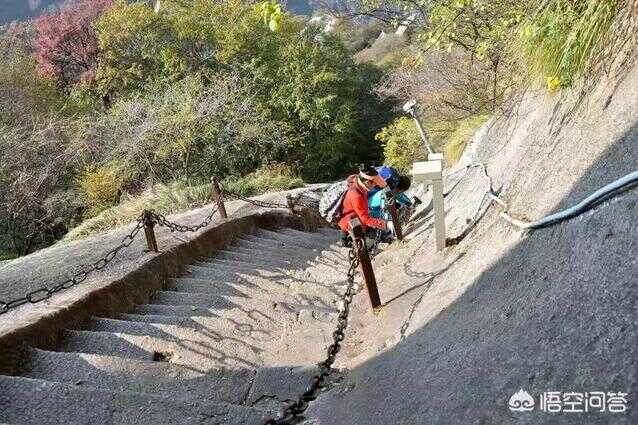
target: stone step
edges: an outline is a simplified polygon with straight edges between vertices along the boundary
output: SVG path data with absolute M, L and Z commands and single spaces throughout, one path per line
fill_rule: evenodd
M 232 249 L 238 248 L 243 250 L 250 249 L 261 249 L 276 253 L 280 256 L 291 260 L 295 266 L 299 267 L 300 264 L 310 264 L 322 260 L 347 261 L 347 251 L 343 251 L 343 248 L 336 246 L 320 246 L 312 248 L 291 245 L 280 241 L 259 239 L 253 236 L 245 236 L 235 240 Z
M 220 296 L 208 293 L 194 293 L 170 291 L 157 291 L 152 298 L 152 304 L 176 306 L 187 306 L 193 309 L 204 309 L 222 311 L 235 309 L 244 310 L 255 310 L 262 311 L 266 314 L 277 309 L 290 312 L 296 312 L 302 309 L 324 309 L 330 306 L 330 300 L 322 301 L 320 305 L 309 304 L 310 299 L 306 299 L 289 294 L 283 295 L 280 297 L 248 297 Z
M 276 233 L 287 235 L 292 237 L 306 240 L 310 239 L 316 241 L 330 244 L 336 242 L 337 240 L 333 235 L 318 231 L 314 232 L 306 232 L 291 228 L 285 227 L 284 228 L 278 229 Z
M 305 390 L 311 379 L 318 371 L 316 366 L 302 367 L 283 367 L 263 368 L 256 370 L 245 368 L 219 368 L 201 372 L 188 367 L 173 364 L 163 361 L 150 362 L 128 359 L 120 357 L 81 353 L 70 353 L 31 349 L 28 356 L 28 361 L 18 375 L 23 377 L 73 385 L 79 388 L 92 388 L 106 390 L 210 401 L 218 401 L 239 405 L 245 405 L 266 411 L 281 410 L 282 404 L 294 399 Z
M 259 288 L 247 281 L 229 282 L 205 278 L 200 278 L 185 277 L 170 279 L 165 289 L 170 291 L 200 293 L 208 293 L 220 296 L 235 296 L 237 297 L 246 296 L 246 292 L 252 289 L 259 291 Z
M 244 244 L 238 243 L 236 239 L 236 244 L 229 247 L 230 251 L 248 255 L 254 258 L 261 258 L 263 257 L 274 258 L 286 261 L 294 261 L 296 252 L 298 251 L 294 250 L 285 251 L 272 246 L 256 246 L 248 241 L 241 241 L 246 243 Z
M 277 279 L 265 279 L 255 276 L 246 276 L 234 282 L 221 282 L 204 278 L 180 278 L 172 279 L 168 282 L 167 290 L 185 293 L 204 293 L 232 298 L 256 298 L 262 300 L 269 300 L 274 302 L 294 300 L 295 303 L 303 305 L 324 307 L 328 305 L 344 291 L 340 285 L 329 288 L 313 283 L 309 284 L 289 276 Z M 241 304 L 241 300 L 236 303 Z
M 262 338 L 266 338 L 270 337 L 273 324 L 273 320 L 265 320 L 257 315 L 254 319 L 246 315 L 238 319 L 230 318 L 217 318 L 198 316 L 177 316 L 161 315 L 139 314 L 117 314 L 114 319 L 138 323 L 173 325 L 186 328 L 196 329 L 200 329 L 204 326 L 208 326 L 215 327 L 220 326 L 227 329 L 232 329 L 235 334 L 242 337 L 251 337 L 256 336 Z M 213 321 L 221 321 L 226 323 L 217 326 Z
M 109 390 L 161 395 L 169 397 L 192 398 L 211 401 L 220 401 L 236 404 L 244 404 L 248 392 L 252 386 L 256 371 L 252 369 L 242 368 L 213 368 L 202 373 L 189 367 L 177 365 L 164 361 L 149 362 L 113 356 L 79 353 L 54 352 L 36 349 L 32 349 L 29 354 L 28 361 L 20 375 L 30 378 L 72 384 L 82 388 L 87 387 Z
M 204 372 L 213 367 L 237 367 L 256 368 L 262 365 L 259 349 L 237 338 L 205 341 L 184 339 L 178 340 L 169 336 L 162 338 L 145 335 L 136 335 L 124 333 L 93 331 L 77 331 L 73 330 L 63 332 L 64 339 L 59 347 L 59 351 L 107 355 L 147 361 L 154 361 L 154 359 L 166 359 L 173 364 L 188 366 L 196 370 Z
M 254 255 L 257 253 L 251 253 L 247 254 L 235 251 L 221 250 L 215 252 L 215 256 L 204 261 L 205 262 L 212 260 L 222 260 L 237 261 L 250 264 L 263 265 L 271 265 L 275 267 L 286 267 L 290 266 L 291 262 L 290 260 L 285 260 L 272 256 L 268 256 L 268 251 L 261 252 L 261 255 Z
M 333 238 L 336 240 L 340 238 L 342 233 L 340 229 L 336 229 L 331 227 L 321 227 L 316 231 L 323 234 L 328 237 Z
M 176 305 L 185 305 L 199 307 L 221 309 L 219 310 L 231 309 L 239 305 L 231 301 L 231 297 L 225 297 L 208 293 L 176 292 L 178 291 L 156 291 L 151 298 L 151 303 L 155 304 Z
M 206 279 L 233 282 L 241 282 L 265 279 L 277 283 L 284 283 L 293 278 L 298 283 L 306 283 L 330 288 L 342 286 L 346 278 L 347 262 L 337 259 L 322 258 L 314 262 L 310 262 L 301 267 L 284 270 L 270 270 L 263 268 L 250 268 L 236 264 L 220 267 L 213 264 L 202 264 L 188 266 L 183 275 L 184 278 Z
M 269 413 L 246 407 L 220 402 L 211 402 L 191 399 L 185 400 L 173 396 L 169 397 L 129 392 L 104 390 L 22 377 L 0 376 L 0 417 L 4 421 L 18 423 L 22 425 L 77 424 L 108 425 L 158 425 L 208 424 L 243 425 L 261 424 L 270 417 Z
M 309 315 L 315 312 L 323 314 L 334 314 L 337 310 L 333 307 L 320 307 L 282 302 L 278 303 L 271 303 L 268 309 L 261 308 L 257 309 L 252 306 L 238 307 L 231 310 L 220 310 L 201 307 L 182 305 L 171 305 L 149 304 L 139 305 L 134 308 L 132 315 L 147 315 L 187 317 L 196 316 L 228 319 L 237 317 L 242 318 L 251 318 L 255 320 L 270 321 L 274 323 L 283 315 L 298 315 L 307 311 Z
M 193 263 L 192 266 L 205 267 L 233 272 L 264 272 L 281 273 L 281 271 L 293 267 L 290 262 L 285 262 L 281 260 L 268 262 L 262 261 L 257 259 L 251 260 L 244 258 L 236 258 L 232 259 L 228 258 L 206 258 Z
M 289 234 L 285 234 L 280 232 L 275 232 L 263 229 L 258 229 L 254 236 L 268 240 L 273 240 L 282 242 L 285 244 L 290 244 L 307 248 L 314 249 L 312 248 L 326 247 L 330 245 L 330 242 L 325 237 L 321 237 L 321 239 L 308 237 L 309 238 L 303 238 Z

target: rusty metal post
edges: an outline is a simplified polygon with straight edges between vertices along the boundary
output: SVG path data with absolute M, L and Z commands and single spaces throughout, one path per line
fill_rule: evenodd
M 218 208 L 220 214 L 223 219 L 227 219 L 228 218 L 224 203 L 223 198 L 222 192 L 217 177 L 212 177 L 212 189 L 214 198 Z
M 351 235 L 356 246 L 359 247 L 358 252 L 360 270 L 363 276 L 372 308 L 375 309 L 381 306 L 381 302 L 375 277 L 367 247 L 365 241 L 365 237 L 362 225 L 358 218 L 354 218 L 350 220 L 351 231 Z
M 403 236 L 402 229 L 399 216 L 396 205 L 396 200 L 392 199 L 391 203 L 388 204 L 388 208 L 392 221 L 394 228 L 395 233 L 398 240 L 401 241 L 403 240 Z
M 143 219 L 144 229 L 147 243 L 148 251 L 157 253 L 159 252 L 157 243 L 154 231 L 155 221 L 150 211 L 146 210 L 145 209 Z

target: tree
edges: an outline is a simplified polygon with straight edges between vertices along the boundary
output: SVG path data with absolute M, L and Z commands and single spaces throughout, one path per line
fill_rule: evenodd
M 163 6 L 158 14 L 145 3 L 128 4 L 120 1 L 96 22 L 97 42 L 100 52 L 99 64 L 96 75 L 100 93 L 106 96 L 120 95 L 135 91 L 143 90 L 146 86 L 159 81 L 174 81 L 184 74 L 186 68 L 181 56 L 180 47 L 167 8 Z
M 60 107 L 63 102 L 54 85 L 49 79 L 38 75 L 36 62 L 33 57 L 32 34 L 32 25 L 24 24 L 12 24 L 4 35 L 0 35 L 0 124 L 15 125 L 21 125 L 30 123 L 36 118 Z
M 54 79 L 60 88 L 67 89 L 80 82 L 91 82 L 95 77 L 98 44 L 93 24 L 102 13 L 112 6 L 112 0 L 79 0 L 58 13 L 43 16 L 37 20 L 36 25 L 37 36 L 36 45 L 36 56 L 38 64 L 38 68 L 41 73 Z

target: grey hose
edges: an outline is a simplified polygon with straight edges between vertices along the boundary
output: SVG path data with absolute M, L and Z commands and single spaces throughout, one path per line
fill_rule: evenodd
M 510 223 L 522 229 L 537 229 L 547 227 L 574 217 L 579 215 L 601 202 L 629 188 L 633 185 L 638 183 L 638 171 L 635 171 L 599 189 L 576 205 L 533 222 L 525 222 L 513 218 L 507 212 L 506 204 L 496 196 L 492 194 L 492 199 L 504 207 L 506 211 L 503 211 L 500 215 Z

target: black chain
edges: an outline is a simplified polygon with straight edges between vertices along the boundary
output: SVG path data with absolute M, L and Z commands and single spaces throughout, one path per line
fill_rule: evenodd
M 230 199 L 239 200 L 246 202 L 258 207 L 267 208 L 288 208 L 287 204 L 266 201 L 262 201 L 249 198 L 234 192 L 230 192 L 227 190 L 221 187 L 222 194 Z
M 199 230 L 209 225 L 212 220 L 218 209 L 217 207 L 213 207 L 211 213 L 200 223 L 196 225 L 187 225 L 181 224 L 174 222 L 168 220 L 163 214 L 152 211 L 148 212 L 153 222 L 161 226 L 167 227 L 172 232 L 194 232 Z
M 144 211 L 138 218 L 135 226 L 130 233 L 123 238 L 120 244 L 112 249 L 103 257 L 92 264 L 90 268 L 86 268 L 76 273 L 70 278 L 51 287 L 43 287 L 28 293 L 24 296 L 10 301 L 0 301 L 0 315 L 6 313 L 12 309 L 28 303 L 34 304 L 48 299 L 54 294 L 66 289 L 69 289 L 83 282 L 94 272 L 104 269 L 118 254 L 124 248 L 130 246 L 141 229 L 146 225 L 151 227 L 156 224 L 167 227 L 172 231 L 185 232 L 194 232 L 209 225 L 218 209 L 213 208 L 212 212 L 200 223 L 196 225 L 185 225 L 169 221 L 164 215 L 150 210 Z
M 135 226 L 130 233 L 125 236 L 119 245 L 112 249 L 103 257 L 93 263 L 90 267 L 75 273 L 72 277 L 49 288 L 43 287 L 28 293 L 23 297 L 12 300 L 8 302 L 0 301 L 0 315 L 6 313 L 12 309 L 27 303 L 35 304 L 48 299 L 54 294 L 61 291 L 75 286 L 85 281 L 93 272 L 101 270 L 107 266 L 118 254 L 122 249 L 131 245 L 140 231 L 144 226 L 144 221 L 145 217 L 143 213 L 138 218 Z
M 338 317 L 336 330 L 333 333 L 333 343 L 327 348 L 327 358 L 323 362 L 319 363 L 319 373 L 313 377 L 305 392 L 299 397 L 297 401 L 290 405 L 285 409 L 280 417 L 276 419 L 272 418 L 266 421 L 264 425 L 287 425 L 292 424 L 294 420 L 306 410 L 310 402 L 314 400 L 318 397 L 320 391 L 327 385 L 326 379 L 333 371 L 332 366 L 341 347 L 341 343 L 345 337 L 344 332 L 347 327 L 347 322 L 350 309 L 350 305 L 355 294 L 355 273 L 359 263 L 358 251 L 366 248 L 363 241 L 356 238 L 349 252 L 350 267 L 347 273 L 347 288 L 342 298 L 343 306 Z

